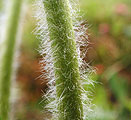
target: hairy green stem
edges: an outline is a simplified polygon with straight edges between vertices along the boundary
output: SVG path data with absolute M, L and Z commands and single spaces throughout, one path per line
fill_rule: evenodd
M 8 117 L 9 111 L 9 105 L 10 89 L 12 73 L 13 70 L 12 69 L 14 53 L 15 53 L 14 48 L 15 50 L 16 37 L 20 15 L 22 0 L 11 0 L 12 6 L 11 5 L 11 10 L 9 11 L 10 13 L 7 25 L 6 33 L 6 37 L 3 46 L 4 44 L 4 49 L 2 50 L 4 50 L 3 54 L 2 59 L 0 78 L 1 84 L 0 83 L 1 88 L 0 93 L 0 119 L 3 120 L 7 120 L 10 118 Z
M 76 45 L 74 32 L 72 23 L 71 14 L 70 16 L 69 1 L 67 0 L 45 0 L 43 1 L 46 14 L 46 17 L 48 25 L 49 30 L 50 40 L 52 41 L 52 45 L 51 46 L 53 54 L 54 62 L 54 66 L 56 82 L 56 88 L 58 103 L 58 110 L 59 115 L 58 119 L 61 120 L 83 120 L 83 110 L 81 94 L 80 75 L 78 61 L 78 56 L 76 50 Z

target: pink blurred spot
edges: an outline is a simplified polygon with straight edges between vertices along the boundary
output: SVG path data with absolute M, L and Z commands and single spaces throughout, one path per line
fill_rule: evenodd
M 103 23 L 99 25 L 99 32 L 103 34 L 110 32 L 109 31 L 109 25 L 105 23 Z
M 115 8 L 115 12 L 119 15 L 124 15 L 128 14 L 128 8 L 126 4 L 120 3 L 118 4 L 117 4 Z

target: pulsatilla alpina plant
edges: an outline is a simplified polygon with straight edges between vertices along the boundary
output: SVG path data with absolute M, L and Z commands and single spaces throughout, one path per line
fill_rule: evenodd
M 90 101 L 87 96 L 87 92 L 83 88 L 83 84 L 89 84 L 89 80 L 87 74 L 90 71 L 87 63 L 83 59 L 86 53 L 87 49 L 88 41 L 87 42 L 88 37 L 86 34 L 87 29 L 83 22 L 77 20 L 81 17 L 76 17 L 79 12 L 79 7 L 77 3 L 75 3 L 79 1 L 67 0 L 40 0 L 39 2 L 37 1 L 38 10 L 36 13 L 36 18 L 38 21 L 36 31 L 37 36 L 41 39 L 41 47 L 40 45 L 41 50 L 40 52 L 43 57 L 42 63 L 47 64 L 44 66 L 42 66 L 43 74 L 43 76 L 48 79 L 48 83 L 49 89 L 44 97 L 48 102 L 48 103 L 45 107 L 52 113 L 53 119 L 60 120 L 86 120 L 90 111 Z M 87 81 L 87 83 L 82 81 Z

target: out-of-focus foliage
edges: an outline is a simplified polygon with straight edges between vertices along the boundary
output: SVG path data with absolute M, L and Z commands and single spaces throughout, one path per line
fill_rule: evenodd
M 81 0 L 81 10 L 82 8 L 84 15 L 85 13 L 84 19 L 88 22 L 89 26 L 88 34 L 90 34 L 89 37 L 90 43 L 91 48 L 89 50 L 87 54 L 87 60 L 89 61 L 93 61 L 91 64 L 97 68 L 97 77 L 95 77 L 97 82 L 95 90 L 93 92 L 94 96 L 94 100 L 93 100 L 97 107 L 96 111 L 97 115 L 94 119 L 103 120 L 129 120 L 131 117 L 131 98 L 130 94 L 131 78 L 131 43 L 131 23 L 130 25 L 131 18 L 130 14 L 131 8 L 131 4 L 129 0 L 94 0 Z M 101 110 L 102 113 L 100 113 Z M 100 114 L 98 114 L 99 111 Z
M 0 0 L 0 11 L 2 8 L 2 0 Z

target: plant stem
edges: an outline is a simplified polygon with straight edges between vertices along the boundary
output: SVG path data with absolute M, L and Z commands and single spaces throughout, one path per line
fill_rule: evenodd
M 13 68 L 12 65 L 13 65 L 13 61 L 15 50 L 14 52 L 16 40 L 16 36 L 18 28 L 18 26 L 20 15 L 21 8 L 22 2 L 22 0 L 11 0 L 12 6 L 11 5 L 11 10 L 9 11 L 10 13 L 7 25 L 6 34 L 5 33 L 6 37 L 5 40 L 3 46 L 4 44 L 4 50 L 3 54 L 2 59 L 0 78 L 1 83 L 0 85 L 1 85 L 0 89 L 1 87 L 0 94 L 0 116 L 1 120 L 7 120 L 10 118 L 8 117 L 9 111 L 9 104 L 10 90 L 11 80 Z
M 54 66 L 56 82 L 56 88 L 58 103 L 58 107 L 59 115 L 58 119 L 61 120 L 83 120 L 83 110 L 81 94 L 80 75 L 78 61 L 78 56 L 76 50 L 76 45 L 74 32 L 72 23 L 71 14 L 70 16 L 69 1 L 67 0 L 43 0 L 48 26 L 50 37 L 51 42 L 52 40 L 52 44 L 51 46 L 53 54 L 54 60 Z

